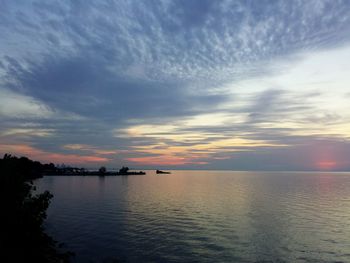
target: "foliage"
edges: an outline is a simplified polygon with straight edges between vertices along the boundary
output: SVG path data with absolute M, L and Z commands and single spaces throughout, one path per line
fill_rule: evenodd
M 1 210 L 0 223 L 0 262 L 69 262 L 71 253 L 59 251 L 57 243 L 54 239 L 44 232 L 43 223 L 46 217 L 46 211 L 53 195 L 47 191 L 41 194 L 33 195 L 32 192 L 35 188 L 30 180 L 40 177 L 43 171 L 52 168 L 53 164 L 45 165 L 28 159 L 24 157 L 18 158 L 5 154 L 4 158 L 0 160 L 0 184 L 1 188 L 0 197 Z
M 99 173 L 101 174 L 105 174 L 107 170 L 104 166 L 103 166 L 99 168 Z

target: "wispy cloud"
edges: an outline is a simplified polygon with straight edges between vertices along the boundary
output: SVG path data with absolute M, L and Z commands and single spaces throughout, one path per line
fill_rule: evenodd
M 26 156 L 37 160 L 41 160 L 45 162 L 55 162 L 56 164 L 60 164 L 64 163 L 69 164 L 88 164 L 97 165 L 100 163 L 105 163 L 110 160 L 104 157 L 100 157 L 92 155 L 88 155 L 66 154 L 56 153 L 44 151 L 28 145 L 22 144 L 14 144 L 8 145 L 4 144 L 0 144 L 2 151 L 14 154 L 20 156 Z
M 12 150 L 8 145 L 27 145 L 22 154 L 33 151 L 42 159 L 47 152 L 58 155 L 47 155 L 59 159 L 71 155 L 71 161 L 83 162 L 78 156 L 90 156 L 108 164 L 170 165 L 207 168 L 221 166 L 225 168 L 246 167 L 297 169 L 298 165 L 287 162 L 295 153 L 320 141 L 340 147 L 337 140 L 348 140 L 350 135 L 348 92 L 350 81 L 348 70 L 350 66 L 350 5 L 348 1 L 274 1 L 267 5 L 260 1 L 165 1 L 49 1 L 1 1 L 0 32 L 2 39 L 0 43 L 0 143 L 8 146 L 0 151 Z M 321 160 L 327 167 L 334 161 Z M 276 157 L 280 152 L 284 159 Z M 274 166 L 277 159 L 281 165 Z M 307 167 L 301 163 L 299 169 Z

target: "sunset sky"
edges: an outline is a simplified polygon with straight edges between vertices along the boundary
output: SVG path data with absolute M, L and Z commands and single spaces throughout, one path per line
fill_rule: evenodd
M 202 0 L 146 1 L 28 1 L 0 0 L 0 154 L 9 153 L 42 161 L 90 167 L 119 167 L 124 164 L 134 168 L 266 170 L 350 170 L 350 1 L 288 1 L 206 1 Z

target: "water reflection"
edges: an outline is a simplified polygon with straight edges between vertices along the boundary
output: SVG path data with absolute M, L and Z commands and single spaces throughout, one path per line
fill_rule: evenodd
M 312 262 L 347 261 L 350 257 L 350 227 L 350 178 L 350 174 L 302 173 L 258 173 L 195 171 L 172 171 L 171 175 L 157 175 L 150 173 L 145 176 L 111 177 L 46 177 L 38 182 L 38 188 L 51 190 L 55 196 L 53 203 L 49 210 L 48 230 L 60 240 L 66 241 L 71 248 L 77 252 L 77 262 L 83 262 L 102 259 L 106 257 L 124 259 L 130 262 L 263 262 Z

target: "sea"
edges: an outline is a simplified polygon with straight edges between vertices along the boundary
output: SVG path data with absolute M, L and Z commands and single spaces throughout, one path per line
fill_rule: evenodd
M 316 172 L 248 172 L 226 171 L 173 171 L 169 174 L 158 175 L 153 171 L 146 171 L 147 175 L 119 176 L 46 176 L 35 181 L 38 193 L 48 190 L 54 195 L 47 213 L 45 229 L 54 239 L 63 244 L 63 248 L 75 253 L 73 262 L 241 262 L 350 262 L 350 173 Z

